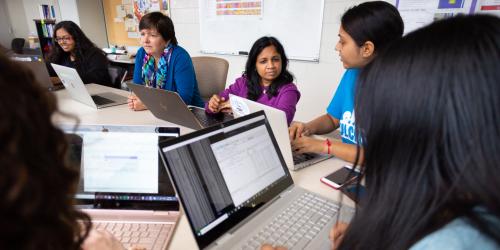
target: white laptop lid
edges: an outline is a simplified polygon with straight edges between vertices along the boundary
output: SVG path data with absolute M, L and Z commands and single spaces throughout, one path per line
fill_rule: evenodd
M 262 110 L 266 113 L 266 116 L 270 124 L 282 154 L 289 169 L 294 169 L 294 165 L 291 146 L 288 130 L 286 115 L 283 111 L 272 107 L 249 100 L 245 98 L 230 94 L 229 93 L 229 98 L 233 112 L 235 118 L 247 115 Z
M 89 106 L 93 107 L 97 109 L 97 105 L 94 102 L 89 93 L 85 87 L 83 82 L 77 72 L 76 69 L 55 64 L 51 63 L 54 70 L 69 93 L 71 97 L 77 101 Z
M 76 132 L 73 125 L 61 125 L 69 140 L 71 157 L 76 162 L 81 162 L 80 166 L 81 170 L 80 181 L 76 196 L 76 202 L 80 208 L 93 209 L 178 211 L 179 205 L 176 195 L 158 151 L 158 141 L 179 136 L 179 128 L 148 126 L 98 125 L 78 125 Z

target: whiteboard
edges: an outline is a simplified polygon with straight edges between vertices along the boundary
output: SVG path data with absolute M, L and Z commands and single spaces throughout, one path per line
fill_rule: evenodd
M 289 59 L 313 61 L 319 61 L 321 36 L 324 4 L 324 0 L 247 0 L 243 1 L 223 0 L 199 0 L 200 36 L 201 53 L 207 53 L 241 55 L 247 54 L 256 40 L 263 36 L 274 36 L 282 43 Z M 252 10 L 248 12 L 248 6 L 253 6 Z M 242 8 L 228 8 L 242 6 Z

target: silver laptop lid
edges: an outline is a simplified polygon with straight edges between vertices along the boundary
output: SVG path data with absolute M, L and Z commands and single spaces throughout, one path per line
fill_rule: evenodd
M 76 201 L 80 208 L 119 209 L 160 210 L 178 210 L 178 201 L 174 190 L 158 153 L 158 141 L 178 137 L 180 128 L 148 126 L 94 125 L 81 125 L 76 128 L 71 125 L 61 126 L 70 142 L 71 159 L 80 164 L 81 171 L 80 180 L 76 197 Z
M 195 130 L 203 128 L 202 124 L 197 119 L 180 97 L 178 93 L 171 91 L 160 89 L 147 87 L 147 86 L 131 83 L 127 83 L 128 88 L 132 90 L 152 113 L 156 117 L 163 120 L 187 127 Z
M 293 182 L 263 111 L 261 111 L 226 122 L 220 125 L 200 130 L 168 141 L 160 142 L 160 149 L 168 170 L 181 200 L 192 230 L 199 247 L 204 248 L 213 242 L 220 236 L 232 229 L 240 222 L 254 213 L 261 207 L 268 203 L 293 184 Z

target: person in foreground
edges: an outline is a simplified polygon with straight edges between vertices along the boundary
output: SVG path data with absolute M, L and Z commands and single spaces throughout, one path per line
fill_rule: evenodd
M 347 161 L 353 162 L 357 159 L 356 148 L 358 141 L 355 132 L 355 118 L 354 105 L 356 82 L 360 70 L 368 64 L 392 42 L 401 38 L 404 28 L 402 19 L 397 9 L 389 3 L 381 1 L 374 1 L 360 4 L 349 9 L 343 14 L 339 31 L 339 40 L 335 48 L 339 52 L 340 58 L 346 71 L 343 76 L 334 96 L 327 109 L 327 113 L 307 123 L 297 122 L 292 123 L 289 130 L 293 149 L 300 153 L 310 152 L 317 153 L 326 153 Z M 319 134 L 326 134 L 331 132 L 340 127 L 341 142 L 335 141 L 315 139 L 310 135 Z
M 139 24 L 141 46 L 136 55 L 133 79 L 133 83 L 145 85 L 149 87 L 162 89 L 177 92 L 186 104 L 201 107 L 203 107 L 203 102 L 200 95 L 193 65 L 191 58 L 187 51 L 178 45 L 172 20 L 160 12 L 152 12 L 142 17 Z M 128 105 L 130 109 L 137 111 L 147 109 L 142 102 L 135 94 L 131 94 L 128 99 Z
M 2 223 L 0 245 L 0 249 L 49 249 L 53 250 L 82 249 L 123 249 L 122 245 L 109 232 L 93 230 L 89 216 L 75 209 L 73 203 L 79 177 L 79 166 L 70 166 L 67 156 L 68 145 L 64 133 L 52 123 L 52 117 L 57 111 L 57 103 L 54 95 L 41 87 L 30 71 L 19 64 L 11 61 L 0 54 L 0 87 L 9 90 L 0 92 L 0 118 L 2 122 L 0 128 L 0 194 L 0 219 Z
M 226 89 L 217 95 L 213 95 L 209 101 L 205 106 L 207 113 L 216 113 L 223 112 L 230 109 L 229 98 L 229 94 L 240 96 L 281 110 L 285 112 L 287 119 L 289 125 L 292 121 L 296 110 L 296 105 L 300 98 L 300 93 L 293 82 L 293 75 L 287 70 L 288 60 L 282 45 L 275 37 L 260 37 L 253 45 L 250 51 L 246 64 L 245 73 Z
M 487 250 L 500 249 L 500 127 L 498 121 L 500 114 L 500 18 L 486 15 L 471 16 L 461 16 L 439 21 L 405 36 L 402 41 L 391 46 L 361 74 L 356 102 L 356 120 L 360 135 L 364 142 L 365 164 L 362 169 L 365 176 L 367 188 L 363 198 L 363 207 L 357 211 L 350 224 L 339 224 L 332 232 L 335 249 L 478 249 Z
M 47 61 L 47 66 L 49 70 L 49 74 L 53 77 L 57 76 L 50 63 L 52 63 L 76 69 L 80 77 L 85 84 L 94 83 L 112 87 L 113 85 L 108 71 L 109 63 L 104 52 L 93 43 L 84 33 L 77 24 L 71 21 L 61 21 L 55 25 L 53 38 L 56 43 L 53 47 Z M 56 82 L 61 81 L 53 78 L 52 81 Z

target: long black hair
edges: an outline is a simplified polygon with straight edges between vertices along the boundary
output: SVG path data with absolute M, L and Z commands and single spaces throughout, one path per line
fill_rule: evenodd
M 384 1 L 374 1 L 360 4 L 349 9 L 344 13 L 341 19 L 341 24 L 344 30 L 351 36 L 358 46 L 362 46 L 365 42 L 370 41 L 375 45 L 375 52 L 378 52 L 384 49 L 387 45 L 401 37 L 404 31 L 404 23 L 396 7 Z
M 471 225 L 500 245 L 500 231 L 497 223 L 500 216 L 500 124 L 497 119 L 500 115 L 500 18 L 478 14 L 477 16 L 461 16 L 439 21 L 409 34 L 390 46 L 363 70 L 359 78 L 355 109 L 356 121 L 363 143 L 365 157 L 363 170 L 366 177 L 367 192 L 363 198 L 362 208 L 358 210 L 345 235 L 339 249 L 407 249 L 422 238 L 457 218 L 464 218 Z M 496 222 L 486 219 L 481 209 L 496 218 Z
M 93 48 L 98 49 L 93 51 L 98 51 L 104 55 L 106 54 L 98 48 L 84 33 L 78 25 L 71 21 L 61 21 L 55 25 L 54 30 L 53 38 L 56 42 L 56 35 L 58 30 L 62 28 L 71 35 L 75 43 L 74 51 L 75 61 L 80 67 L 86 65 L 85 58 L 84 54 L 88 51 Z M 57 42 L 53 45 L 49 58 L 50 62 L 59 64 L 66 58 L 70 56 L 70 52 L 65 52 Z
M 142 17 L 139 24 L 139 30 L 155 28 L 165 41 L 170 41 L 173 45 L 177 45 L 178 43 L 175 35 L 175 31 L 174 26 L 172 21 L 169 17 L 165 15 L 160 12 L 151 12 Z
M 277 96 L 279 88 L 284 85 L 293 81 L 294 77 L 287 69 L 288 63 L 288 59 L 286 55 L 283 47 L 281 43 L 274 37 L 269 37 L 265 36 L 258 39 L 253 45 L 250 51 L 246 64 L 244 75 L 247 80 L 247 87 L 248 89 L 247 98 L 251 100 L 257 100 L 262 93 L 262 89 L 260 85 L 261 78 L 257 71 L 256 66 L 257 58 L 264 49 L 269 46 L 274 46 L 276 50 L 281 57 L 282 66 L 281 68 L 281 72 L 278 77 L 274 79 L 267 92 L 268 97 L 270 98 L 274 96 Z
M 0 232 L 3 236 L 0 240 L 0 249 L 80 249 L 92 226 L 89 216 L 74 207 L 74 195 L 76 191 L 79 178 L 79 166 L 72 165 L 66 156 L 69 148 L 63 132 L 53 123 L 52 118 L 56 113 L 66 116 L 58 111 L 57 99 L 54 94 L 42 88 L 31 71 L 20 64 L 0 55 L 0 87 L 10 89 L 0 93 L 0 117 L 2 121 L 0 128 L 0 197 L 2 201 L 0 205 L 0 218 L 2 225 Z

